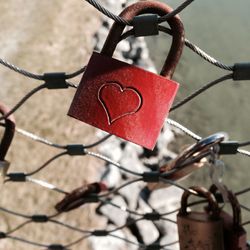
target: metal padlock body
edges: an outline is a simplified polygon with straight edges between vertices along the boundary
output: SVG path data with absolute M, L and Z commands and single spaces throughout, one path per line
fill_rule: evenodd
M 3 179 L 4 178 L 8 170 L 10 163 L 4 159 L 7 153 L 13 139 L 15 131 L 15 120 L 13 115 L 10 115 L 4 119 L 5 123 L 5 130 L 3 135 L 1 139 L 0 146 L 0 175 Z M 8 114 L 10 110 L 7 106 L 0 102 L 0 112 L 3 116 L 4 115 Z
M 178 84 L 170 79 L 174 71 L 176 65 L 181 55 L 184 39 L 184 32 L 182 24 L 179 18 L 175 16 L 169 20 L 169 24 L 173 31 L 173 40 L 170 52 L 160 75 L 154 74 L 135 66 L 116 60 L 111 57 L 120 39 L 125 26 L 116 22 L 111 29 L 101 53 L 94 52 L 88 64 L 69 111 L 68 115 L 115 135 L 150 149 L 154 147 L 158 136 L 174 99 L 178 88 Z M 162 3 L 147 1 L 145 2 L 139 2 L 130 6 L 123 11 L 120 16 L 129 21 L 135 16 L 147 13 L 153 13 L 161 16 L 172 11 L 170 7 Z
M 247 250 L 247 234 L 245 230 L 241 225 L 242 220 L 241 215 L 241 210 L 240 205 L 237 199 L 237 198 L 232 191 L 228 190 L 227 192 L 228 196 L 228 199 L 231 205 L 233 213 L 233 215 L 230 214 L 222 210 L 220 213 L 220 217 L 223 219 L 224 241 L 224 245 L 226 250 Z M 212 185 L 210 189 L 212 193 L 216 194 L 217 189 L 215 185 Z
M 223 233 L 223 224 L 222 220 L 219 216 L 219 208 L 217 203 L 213 195 L 204 188 L 196 187 L 191 187 L 191 189 L 195 191 L 207 199 L 209 203 L 213 209 L 211 214 L 199 212 L 187 212 L 187 200 L 190 194 L 187 190 L 183 194 L 181 202 L 181 208 L 177 216 L 178 234 L 179 234 L 180 250 L 224 250 Z

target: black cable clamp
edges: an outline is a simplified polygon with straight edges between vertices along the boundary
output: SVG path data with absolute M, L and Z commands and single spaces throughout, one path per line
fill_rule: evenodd
M 135 37 L 146 36 L 150 36 L 157 35 L 159 34 L 158 23 L 158 15 L 154 14 L 147 14 L 143 15 L 135 16 L 132 21 L 132 24 L 134 28 L 134 33 Z
M 85 149 L 83 145 L 81 144 L 70 144 L 66 146 L 67 152 L 68 154 L 72 156 L 75 155 L 86 155 Z
M 7 237 L 6 233 L 2 232 L 0 232 L 0 239 L 3 239 Z
M 52 73 L 44 73 L 43 78 L 45 82 L 47 88 L 50 89 L 64 89 L 69 87 L 68 83 L 66 81 L 66 74 L 63 72 L 56 72 Z
M 26 174 L 21 172 L 17 172 L 15 173 L 11 173 L 7 174 L 7 176 L 9 179 L 9 181 L 18 182 L 25 182 L 26 180 Z
M 48 250 L 66 250 L 65 246 L 58 244 L 53 244 L 49 246 L 48 245 Z
M 235 63 L 233 69 L 233 80 L 250 80 L 250 62 L 245 62 L 247 63 Z
M 161 245 L 157 244 L 150 244 L 152 245 L 148 245 L 145 249 L 146 250 L 159 250 L 163 247 Z
M 84 200 L 85 203 L 98 203 L 99 202 L 99 198 L 98 195 L 92 194 L 89 195 L 81 198 L 83 200 Z
M 161 173 L 157 171 L 153 171 L 151 172 L 144 172 L 142 175 L 144 183 L 145 182 L 155 183 L 154 182 L 158 183 L 161 180 L 159 180 Z
M 239 143 L 236 141 L 225 141 L 227 142 L 223 142 L 219 143 L 219 154 L 224 155 L 230 155 L 237 154 L 238 151 L 237 151 L 239 147 Z
M 145 220 L 156 221 L 161 219 L 161 215 L 160 214 L 156 212 L 151 212 L 153 213 L 146 213 L 143 217 Z
M 45 215 L 33 215 L 31 218 L 33 222 L 40 223 L 45 223 L 49 221 L 49 217 Z
M 109 234 L 110 233 L 106 230 L 94 230 L 92 233 L 93 236 L 102 237 L 108 236 Z

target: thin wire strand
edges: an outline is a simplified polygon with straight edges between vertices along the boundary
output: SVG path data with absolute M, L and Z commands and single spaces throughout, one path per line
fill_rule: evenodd
M 184 191 L 186 191 L 194 195 L 198 195 L 199 194 L 195 191 L 191 189 L 187 188 L 184 187 L 179 184 L 178 183 L 171 180 L 160 177 L 159 180 L 162 182 L 175 186 L 179 188 Z
M 46 139 L 34 134 L 20 128 L 15 128 L 16 132 L 35 141 L 49 146 L 61 149 L 66 149 L 66 145 L 62 145 L 54 143 Z
M 91 231 L 87 230 L 83 230 L 79 228 L 72 226 L 63 222 L 58 221 L 53 219 L 50 219 L 49 221 L 58 225 L 62 226 L 71 230 L 76 231 L 82 233 L 87 233 L 85 234 L 90 233 L 88 234 L 92 233 Z
M 116 204 L 115 204 L 112 202 L 108 200 L 106 200 L 99 198 L 99 199 L 103 204 L 107 204 L 119 209 L 120 210 L 126 212 L 130 214 L 138 215 L 139 216 L 143 216 L 144 214 L 136 212 L 137 211 L 133 211 L 124 206 L 120 206 Z
M 128 21 L 124 19 L 119 16 L 114 14 L 110 11 L 104 7 L 99 3 L 95 0 L 85 0 L 103 14 L 116 22 L 126 25 L 130 26 L 134 25 L 132 21 Z M 173 17 L 182 11 L 195 0 L 187 0 L 171 12 L 163 16 L 159 17 L 158 18 L 158 23 L 161 23 Z
M 26 174 L 26 176 L 31 176 L 39 172 L 45 168 L 51 163 L 57 159 L 65 155 L 67 155 L 67 152 L 62 152 L 54 156 L 47 161 L 41 166 L 35 170 Z
M 92 156 L 96 157 L 97 158 L 107 162 L 119 168 L 119 169 L 136 176 L 142 176 L 142 174 L 125 168 L 119 163 L 114 161 L 107 157 L 100 154 L 88 151 L 85 151 L 86 154 Z
M 87 235 L 80 238 L 75 241 L 74 241 L 71 243 L 66 245 L 65 247 L 67 248 L 75 245 L 88 238 L 92 235 L 90 234 L 91 235 Z
M 246 193 L 250 191 L 250 187 L 249 187 L 247 188 L 246 188 L 242 190 L 235 193 L 236 196 L 238 196 Z
M 85 71 L 87 67 L 88 66 L 85 66 L 81 68 L 80 69 L 75 71 L 75 72 L 67 74 L 66 75 L 66 79 L 70 79 L 75 77 L 85 72 Z
M 250 152 L 245 150 L 239 149 L 237 149 L 237 151 L 238 153 L 248 157 L 250 157 Z
M 187 135 L 196 140 L 197 141 L 201 140 L 202 138 L 202 137 L 196 134 L 184 126 L 177 122 L 169 118 L 166 121 L 168 124 L 176 128 L 177 128 L 183 132 Z
M 26 180 L 37 185 L 41 186 L 53 191 L 64 194 L 69 194 L 69 193 L 49 183 L 41 180 L 34 179 L 30 177 L 27 177 Z
M 22 223 L 13 229 L 12 229 L 6 233 L 8 235 L 13 233 L 24 227 L 26 225 L 32 223 L 32 220 L 28 220 L 30 221 L 26 221 Z
M 184 45 L 185 43 L 185 46 L 192 50 L 195 53 L 203 59 L 213 65 L 217 67 L 225 70 L 232 71 L 234 70 L 234 66 L 232 65 L 227 65 L 219 61 L 207 53 L 196 45 L 185 38 Z M 134 29 L 132 29 L 122 34 L 120 41 L 125 39 L 130 36 L 133 36 L 134 34 Z M 160 31 L 161 31 L 172 36 L 172 30 L 168 28 L 160 25 L 158 26 L 159 30 Z
M 239 143 L 239 147 L 243 147 L 248 146 L 250 145 L 250 141 L 245 141 L 247 142 L 243 142 Z
M 16 132 L 17 132 L 22 135 L 33 140 L 49 146 L 61 149 L 67 149 L 67 145 L 63 145 L 55 143 L 50 141 L 45 138 L 39 136 L 33 133 L 27 131 L 20 128 L 16 128 Z M 83 145 L 83 148 L 86 149 L 94 147 L 99 145 L 108 139 L 113 135 L 110 134 L 108 135 L 107 135 L 93 143 L 89 144 Z M 1 124 L 0 125 L 5 127 L 5 123 Z
M 99 145 L 108 139 L 113 135 L 110 134 L 105 136 L 104 137 L 97 141 L 91 144 L 85 145 L 84 146 L 85 149 L 91 148 Z
M 39 243 L 28 240 L 14 236 L 7 235 L 7 239 L 8 238 L 18 241 L 29 244 L 29 245 L 33 245 L 34 246 L 47 248 L 50 246 L 43 244 Z
M 249 212 L 250 212 L 250 208 L 249 208 L 242 204 L 240 204 L 240 207 L 245 210 Z
M 47 85 L 45 84 L 43 84 L 36 87 L 23 97 L 9 112 L 4 115 L 0 117 L 0 121 L 5 119 L 12 114 L 22 106 L 30 97 L 39 91 L 45 88 L 46 88 Z
M 125 228 L 134 224 L 138 222 L 143 220 L 143 218 L 139 218 L 137 219 L 133 220 L 135 219 L 133 219 L 130 221 L 121 226 L 116 228 L 112 230 L 107 231 L 109 232 L 109 234 L 115 232 L 116 232 L 123 229 L 124 228 Z
M 226 64 L 222 63 L 205 52 L 199 48 L 199 47 L 192 43 L 187 39 L 185 39 L 185 45 L 193 51 L 198 55 L 208 62 L 222 69 L 230 71 L 233 71 L 234 66 L 224 65 Z
M 247 221 L 243 223 L 242 222 L 241 226 L 245 226 L 249 224 L 250 224 L 250 221 Z
M 0 58 L 0 64 L 1 64 L 6 67 L 10 69 L 11 70 L 12 70 L 29 78 L 35 79 L 38 80 L 43 80 L 43 75 L 34 74 L 18 67 L 8 62 L 3 59 Z
M 114 14 L 104 7 L 99 3 L 97 1 L 93 0 L 84 0 L 86 1 L 106 16 L 112 19 L 116 22 L 126 25 L 131 25 L 131 22 L 129 22 L 122 18 L 117 15 Z
M 125 187 L 126 187 L 132 184 L 143 180 L 143 178 L 139 178 L 139 179 L 132 180 L 127 182 L 123 184 L 117 188 L 115 188 L 115 189 L 103 194 L 98 196 L 100 198 L 106 197 L 111 195 L 112 194 L 118 193 L 117 192 Z
M 1 207 L 0 206 L 0 210 L 3 212 L 16 216 L 21 217 L 26 219 L 30 219 L 30 216 L 28 216 L 24 214 L 15 212 L 5 208 Z
M 30 72 L 26 70 L 20 68 L 1 58 L 0 59 L 0 64 L 1 64 L 6 67 L 13 71 L 14 71 L 22 75 L 32 79 L 39 80 L 44 80 L 44 75 L 36 74 Z M 79 75 L 85 71 L 86 70 L 86 66 L 83 66 L 85 67 L 79 69 L 72 73 L 66 74 L 66 79 L 70 79 L 75 77 Z
M 119 236 L 113 234 L 109 234 L 109 236 L 122 240 L 130 244 L 135 245 L 140 247 L 144 247 L 145 245 L 138 242 L 134 242 L 129 240 L 125 238 L 123 238 Z
M 168 218 L 161 217 L 161 221 L 162 220 L 175 224 L 177 224 L 177 222 Z
M 182 11 L 194 1 L 195 0 L 187 0 L 184 2 L 179 6 L 171 12 L 163 16 L 158 18 L 158 22 L 161 23 L 168 20 L 169 19 L 173 17 Z
M 179 108 L 193 99 L 199 95 L 204 92 L 208 89 L 214 86 L 219 83 L 223 82 L 227 80 L 232 79 L 233 74 L 231 73 L 230 73 L 211 82 L 203 86 L 185 98 L 173 106 L 172 107 L 170 110 L 170 112 L 171 112 Z
M 166 247 L 174 245 L 179 243 L 178 239 L 177 241 L 176 241 L 169 243 L 163 245 L 163 247 Z

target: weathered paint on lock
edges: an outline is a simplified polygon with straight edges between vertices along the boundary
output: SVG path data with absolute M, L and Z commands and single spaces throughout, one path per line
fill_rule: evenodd
M 172 104 L 178 88 L 178 83 L 142 69 L 100 54 L 94 52 L 91 58 L 68 114 L 73 117 L 110 133 L 150 149 L 154 147 L 162 126 Z
M 226 250 L 247 250 L 247 233 L 243 226 L 242 227 L 242 222 L 241 207 L 236 195 L 224 185 L 223 184 L 223 189 L 226 191 L 228 202 L 231 206 L 232 210 L 232 214 L 222 210 L 220 213 L 220 217 L 221 217 L 223 221 L 224 239 L 224 246 Z M 212 192 L 216 197 L 216 192 L 218 192 L 219 191 L 217 186 L 213 184 L 210 188 L 210 192 Z M 210 209 L 208 206 L 208 210 Z
M 223 231 L 223 222 L 219 215 L 220 211 L 218 204 L 214 197 L 212 193 L 208 191 L 204 188 L 195 186 L 190 188 L 203 197 L 207 200 L 211 208 L 211 213 L 191 211 L 192 212 L 187 212 L 188 198 L 190 195 L 190 191 L 185 191 L 182 196 L 181 203 L 181 208 L 177 216 L 178 233 L 179 235 L 180 250 L 193 250 L 197 249 L 202 250 L 224 250 Z
M 181 55 L 184 42 L 184 31 L 182 23 L 177 15 L 167 20 L 173 33 L 173 38 L 171 47 L 161 72 L 161 76 L 152 73 L 112 58 L 112 55 L 126 25 L 119 23 L 114 23 L 102 50 L 100 54 L 94 52 L 90 60 L 69 110 L 68 115 L 86 123 L 92 125 L 105 131 L 150 149 L 154 148 L 156 141 L 176 94 L 178 87 L 178 83 L 170 80 Z M 148 13 L 156 14 L 161 16 L 171 12 L 173 9 L 165 4 L 154 1 L 142 1 L 134 4 L 124 9 L 120 16 L 130 22 L 135 16 Z

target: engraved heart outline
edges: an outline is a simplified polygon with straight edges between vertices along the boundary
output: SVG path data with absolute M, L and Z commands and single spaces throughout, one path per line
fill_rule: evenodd
M 107 81 L 107 82 L 101 85 L 101 86 L 98 90 L 98 99 L 104 109 L 105 112 L 108 120 L 108 124 L 110 125 L 119 119 L 125 116 L 137 113 L 140 109 L 142 105 L 142 97 L 140 93 L 135 89 L 131 87 L 123 87 L 119 82 L 115 81 Z M 128 112 L 125 113 L 118 116 L 113 119 L 112 119 L 104 100 L 103 100 L 101 96 L 101 91 L 106 87 L 111 85 L 113 85 L 117 87 L 122 93 L 129 90 L 129 91 L 133 91 L 137 96 L 139 99 L 139 103 L 135 110 L 134 111 Z

